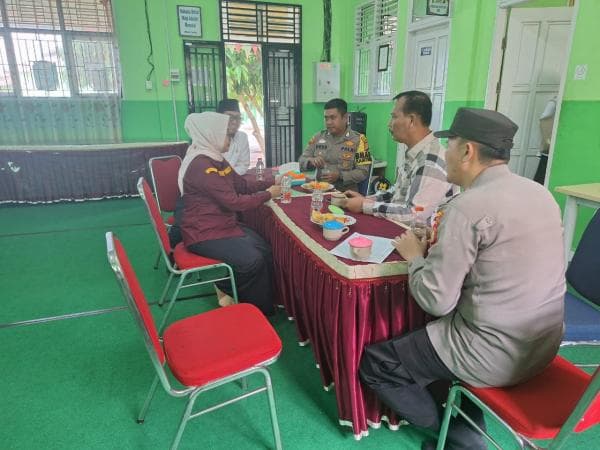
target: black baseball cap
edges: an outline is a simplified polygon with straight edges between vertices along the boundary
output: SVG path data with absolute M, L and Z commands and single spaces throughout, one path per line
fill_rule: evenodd
M 496 111 L 484 109 L 460 107 L 457 111 L 450 127 L 448 130 L 434 132 L 434 136 L 440 138 L 459 137 L 480 143 L 497 150 L 510 150 L 513 146 L 513 139 L 519 127 L 506 116 Z

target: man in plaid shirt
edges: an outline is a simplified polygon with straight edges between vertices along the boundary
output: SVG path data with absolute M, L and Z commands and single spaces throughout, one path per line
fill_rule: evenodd
M 403 170 L 398 174 L 396 183 L 392 191 L 365 198 L 352 190 L 344 192 L 349 198 L 345 207 L 352 212 L 361 212 L 386 218 L 395 222 L 407 222 L 412 219 L 415 205 L 423 207 L 425 217 L 431 216 L 436 208 L 454 193 L 455 187 L 446 181 L 446 172 L 445 149 L 434 136 L 429 127 L 432 115 L 432 104 L 427 94 L 419 91 L 406 91 L 394 97 L 395 103 L 388 126 L 394 140 L 407 145 Z

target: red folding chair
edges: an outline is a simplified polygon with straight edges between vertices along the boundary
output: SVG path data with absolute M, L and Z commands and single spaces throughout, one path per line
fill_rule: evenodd
M 465 396 L 490 415 L 510 432 L 522 448 L 542 449 L 530 440 L 552 440 L 545 449 L 552 450 L 564 448 L 565 442 L 573 432 L 582 432 L 600 422 L 600 368 L 591 376 L 560 356 L 556 356 L 552 363 L 542 372 L 528 381 L 514 386 L 502 388 L 477 388 L 461 383 L 453 386 L 449 394 L 436 450 L 443 450 L 452 413 L 460 414 L 497 449 L 502 450 L 501 446 L 488 434 L 479 428 L 464 412 L 458 404 L 461 397 Z
M 178 155 L 169 155 L 165 156 L 155 157 L 149 159 L 149 165 L 151 180 L 160 213 L 172 213 L 176 210 L 176 204 L 178 199 L 181 195 L 178 184 L 178 175 L 182 160 Z M 166 226 L 169 227 L 174 224 L 175 218 L 172 214 L 170 214 L 165 222 Z M 159 250 L 154 268 L 157 270 L 161 255 Z
M 177 244 L 175 248 L 171 248 L 165 225 L 162 220 L 158 205 L 152 193 L 148 184 L 143 177 L 139 177 L 137 187 L 138 191 L 145 204 L 159 244 L 161 253 L 169 272 L 169 277 L 159 300 L 159 306 L 162 306 L 174 276 L 179 276 L 179 280 L 170 300 L 169 305 L 159 329 L 162 330 L 178 295 L 180 290 L 183 289 L 224 280 L 230 281 L 233 300 L 237 303 L 238 299 L 233 270 L 229 265 L 221 261 L 200 256 L 188 251 L 182 243 Z M 227 270 L 227 276 L 220 276 L 213 278 L 185 283 L 193 274 L 221 268 Z
M 250 304 L 239 304 L 213 310 L 175 322 L 166 329 L 161 340 L 158 334 L 153 318 L 142 289 L 121 243 L 113 233 L 107 232 L 106 237 L 108 259 L 122 290 L 131 312 L 141 332 L 156 374 L 137 421 L 142 424 L 159 382 L 168 394 L 175 397 L 188 397 L 187 404 L 171 448 L 177 448 L 188 421 L 201 415 L 262 392 L 266 391 L 276 449 L 282 449 L 270 374 L 267 367 L 277 360 L 282 348 L 282 343 L 275 331 L 258 308 Z M 245 377 L 254 373 L 261 373 L 264 378 L 264 385 L 218 404 L 193 413 L 194 403 L 201 393 Z M 184 386 L 177 390 L 172 386 L 165 367 L 168 367 L 173 377 Z

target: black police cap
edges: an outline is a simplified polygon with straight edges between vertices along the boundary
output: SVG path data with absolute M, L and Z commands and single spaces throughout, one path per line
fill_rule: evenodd
M 240 112 L 239 103 L 237 99 L 231 99 L 227 98 L 220 101 L 217 107 L 217 112 L 222 113 L 226 111 L 233 111 Z
M 458 109 L 453 120 L 452 124 L 448 130 L 438 131 L 433 134 L 439 138 L 458 137 L 477 142 L 498 150 L 510 150 L 513 146 L 513 139 L 518 129 L 517 125 L 507 117 L 501 113 L 490 110 L 464 107 Z

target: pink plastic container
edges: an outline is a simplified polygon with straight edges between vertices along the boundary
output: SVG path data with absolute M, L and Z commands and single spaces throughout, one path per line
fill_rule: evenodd
M 353 256 L 360 259 L 364 259 L 368 258 L 371 254 L 372 249 L 373 241 L 363 236 L 359 236 L 349 240 L 348 243 L 350 247 L 350 250 Z

